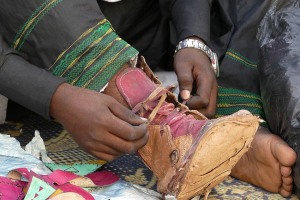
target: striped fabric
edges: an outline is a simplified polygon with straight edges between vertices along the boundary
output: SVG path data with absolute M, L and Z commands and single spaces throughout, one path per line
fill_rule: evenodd
M 60 3 L 63 1 L 61 0 L 45 0 L 43 4 L 36 9 L 26 22 L 18 32 L 15 37 L 13 42 L 12 47 L 17 50 L 20 51 L 24 44 L 24 43 L 36 26 L 43 18 L 48 12 Z
M 260 96 L 253 93 L 248 92 L 232 88 L 227 88 L 218 86 L 218 94 L 216 118 L 232 114 L 242 109 L 250 111 L 253 115 L 258 115 L 261 119 L 265 120 L 266 119 L 261 98 Z M 263 126 L 268 127 L 268 125 L 265 121 L 260 124 Z
M 116 34 L 112 28 L 110 23 L 105 19 L 85 32 L 67 49 L 59 55 L 56 61 L 49 69 L 54 75 L 58 76 L 65 77 L 70 84 L 87 88 L 94 90 L 100 90 L 120 68 L 127 62 L 137 56 L 138 51 L 129 45 Z
M 73 85 L 98 91 L 102 89 L 118 70 L 126 63 L 131 60 L 136 58 L 138 51 L 132 47 L 118 36 L 113 29 L 109 21 L 103 18 L 102 20 L 87 30 L 83 30 L 81 35 L 71 44 L 65 49 L 62 49 L 60 54 L 56 59 L 52 66 L 49 66 L 48 70 L 56 76 L 58 76 L 66 78 L 67 82 Z M 24 46 L 28 44 L 27 40 L 30 40 L 30 36 L 33 31 L 37 32 L 42 27 L 38 25 L 44 18 L 51 9 L 55 9 L 58 4 L 62 5 L 63 0 L 46 0 L 41 3 L 28 18 L 24 24 L 16 34 L 11 45 L 16 50 L 21 51 Z M 41 40 L 46 39 L 48 38 L 41 38 Z
M 255 69 L 253 70 L 257 70 L 257 63 L 248 59 L 236 51 L 232 49 L 228 49 L 226 53 L 225 54 L 226 57 L 235 61 L 248 68 Z

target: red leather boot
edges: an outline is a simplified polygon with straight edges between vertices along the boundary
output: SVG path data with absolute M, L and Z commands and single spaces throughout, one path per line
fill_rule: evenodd
M 127 105 L 140 116 L 148 119 L 149 127 L 149 139 L 146 145 L 138 151 L 144 162 L 154 173 L 158 179 L 158 191 L 162 193 L 176 196 L 179 199 L 188 199 L 201 194 L 208 194 L 211 189 L 223 180 L 230 174 L 231 170 L 241 157 L 248 149 L 259 125 L 259 119 L 248 112 L 244 110 L 232 115 L 226 117 L 210 120 L 197 111 L 190 110 L 184 105 L 179 103 L 168 88 L 164 88 L 143 60 L 138 67 L 129 67 L 124 69 L 111 80 L 106 91 L 113 92 L 115 97 L 124 103 L 124 99 Z

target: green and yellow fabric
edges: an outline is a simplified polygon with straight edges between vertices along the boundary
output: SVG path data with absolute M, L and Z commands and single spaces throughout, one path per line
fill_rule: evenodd
M 220 117 L 232 114 L 242 109 L 250 111 L 253 114 L 260 117 L 261 119 L 265 120 L 265 114 L 263 108 L 261 97 L 257 94 L 244 91 L 237 89 L 220 87 L 219 85 L 218 90 L 218 100 L 216 117 Z M 265 121 L 260 124 L 265 127 L 268 127 L 267 122 Z
M 127 62 L 134 59 L 139 52 L 118 36 L 107 19 L 102 14 L 96 1 L 89 1 L 89 2 L 78 0 L 73 1 L 65 0 L 47 0 L 41 1 L 20 2 L 16 3 L 10 2 L 4 4 L 12 4 L 4 6 L 7 11 L 1 10 L 3 18 L 7 16 L 16 16 L 14 20 L 9 20 L 2 26 L 9 31 L 3 35 L 6 40 L 17 51 L 25 54 L 31 63 L 47 70 L 56 76 L 64 77 L 67 82 L 77 86 L 99 91 L 118 70 Z
M 261 119 L 266 120 L 262 100 L 259 91 L 259 84 L 258 80 L 250 80 L 254 78 L 258 79 L 257 65 L 257 61 L 252 60 L 246 57 L 243 53 L 239 53 L 235 50 L 231 49 L 228 49 L 222 62 L 221 67 L 226 63 L 226 69 L 231 71 L 230 77 L 235 81 L 235 83 L 229 80 L 223 81 L 222 76 L 219 81 L 220 86 L 218 88 L 218 100 L 216 117 L 220 117 L 232 114 L 237 111 L 243 109 L 250 111 L 253 114 L 260 117 Z M 266 121 L 261 123 L 262 126 L 269 127 Z M 245 75 L 239 73 L 241 70 L 246 71 Z M 226 76 L 229 76 L 227 70 L 226 72 Z M 256 81 L 254 83 L 251 81 Z
M 127 62 L 136 57 L 139 52 L 119 37 L 100 11 L 96 1 L 79 0 L 11 1 L 0 0 L 1 4 L 0 11 L 0 27 L 5 41 L 31 63 L 57 76 L 63 77 L 68 82 L 74 85 L 99 91 L 118 70 Z M 39 130 L 44 141 L 50 158 L 58 165 L 91 164 L 90 168 L 103 165 L 101 169 L 109 170 L 119 174 L 122 179 L 152 189 L 156 189 L 156 178 L 149 169 L 145 166 L 137 155 L 125 155 L 115 161 L 106 164 L 81 150 L 62 126 L 54 121 L 46 120 L 37 115 L 33 114 L 17 122 L 9 122 L 0 126 L 0 132 L 14 136 L 19 140 L 22 146 L 26 145 L 34 135 L 34 130 Z M 232 43 L 221 59 L 218 102 L 217 116 L 219 117 L 230 114 L 240 109 L 248 109 L 254 114 L 264 117 L 262 105 L 259 93 L 259 87 L 256 68 L 257 60 L 250 55 L 251 49 L 247 51 L 238 48 L 238 43 Z M 272 194 L 235 179 L 229 178 L 212 191 L 211 199 L 283 199 L 278 195 Z M 49 165 L 49 167 L 55 168 L 57 166 Z M 230 76 L 230 80 L 225 78 Z

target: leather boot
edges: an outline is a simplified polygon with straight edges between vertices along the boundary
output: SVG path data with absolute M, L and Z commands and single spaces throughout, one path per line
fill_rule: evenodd
M 174 195 L 179 199 L 189 199 L 195 196 L 203 194 L 208 194 L 212 188 L 222 181 L 230 174 L 231 170 L 241 157 L 248 149 L 259 125 L 259 119 L 248 112 L 244 110 L 229 116 L 211 120 L 209 120 L 203 115 L 197 111 L 190 110 L 184 105 L 178 102 L 171 91 L 173 87 L 164 88 L 146 64 L 142 57 L 137 67 L 126 67 L 117 74 L 109 83 L 105 92 L 113 96 L 122 103 L 130 108 L 140 116 L 148 119 L 149 140 L 145 146 L 138 151 L 145 164 L 151 169 L 158 179 L 158 191 L 164 194 Z

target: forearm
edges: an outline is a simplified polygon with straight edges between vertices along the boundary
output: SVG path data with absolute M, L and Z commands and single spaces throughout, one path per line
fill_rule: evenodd
M 73 85 L 99 91 L 116 72 L 127 62 L 138 54 L 136 50 L 129 46 L 125 41 L 120 39 L 102 13 L 96 1 L 87 1 L 81 0 L 67 1 L 63 1 L 50 7 L 37 0 L 22 4 L 6 3 L 4 8 L 0 8 L 0 27 L 3 32 L 4 40 L 20 52 L 26 53 L 28 57 L 29 63 L 17 54 L 11 54 L 6 56 L 6 60 L 3 64 L 0 74 L 0 92 L 11 99 L 45 117 L 49 117 L 49 104 L 57 88 L 64 80 Z M 43 12 L 35 18 L 26 18 L 39 11 Z M 11 13 L 18 13 L 20 14 L 11 18 Z M 19 29 L 24 32 L 24 34 L 20 34 Z M 3 54 L 9 50 L 5 50 Z
M 23 106 L 41 115 L 46 118 L 49 118 L 49 107 L 52 96 L 57 88 L 64 80 L 64 79 L 54 76 L 46 70 L 39 68 L 29 63 L 25 59 L 18 55 L 13 53 L 7 54 L 7 52 L 12 52 L 0 37 L 0 56 L 2 61 L 0 64 L 0 94 L 5 96 Z

